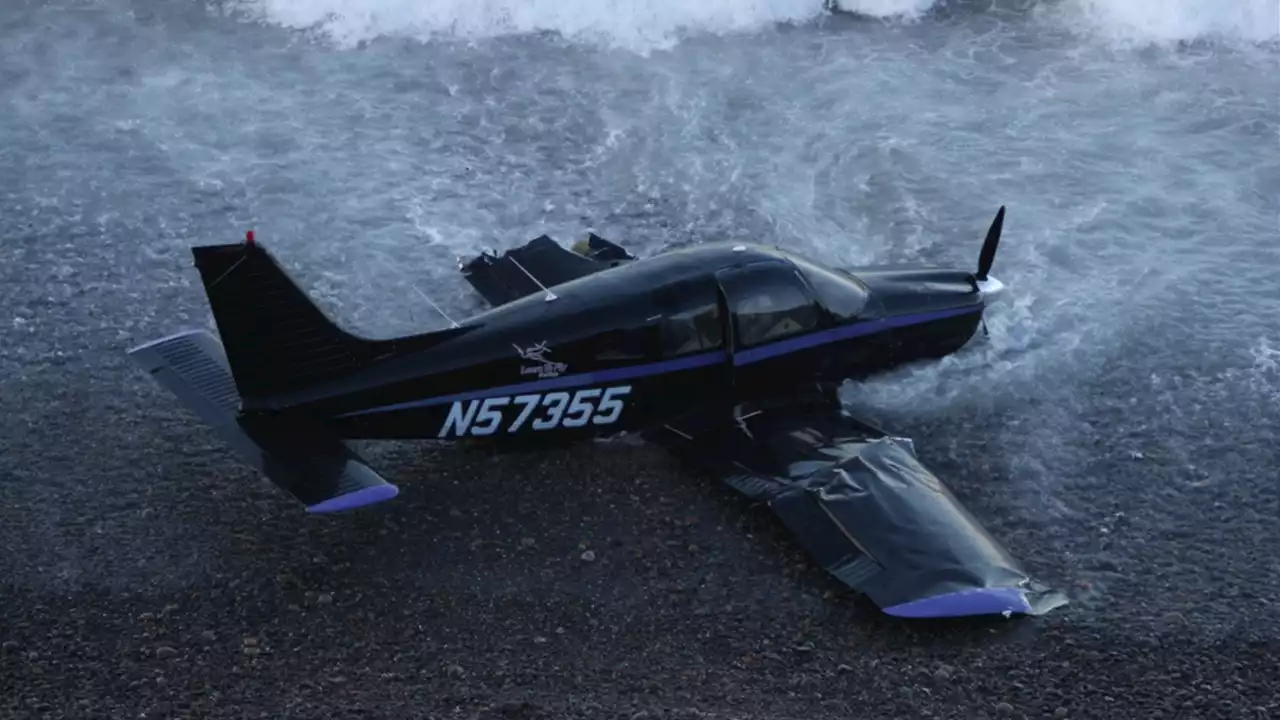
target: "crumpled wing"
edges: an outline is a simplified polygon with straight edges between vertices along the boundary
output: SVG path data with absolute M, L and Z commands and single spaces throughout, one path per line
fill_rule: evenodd
M 555 286 L 611 268 L 621 262 L 635 259 L 622 248 L 594 234 L 589 234 L 586 240 L 579 243 L 577 252 L 566 249 L 544 234 L 521 246 L 507 251 L 501 255 L 484 253 L 460 265 L 464 276 L 476 291 L 480 293 L 491 306 L 496 307 Z
M 806 400 L 794 396 L 737 408 L 738 420 L 714 422 L 690 417 L 666 427 L 655 440 L 712 472 L 746 496 L 766 502 L 822 566 L 847 585 L 864 594 L 891 616 L 929 618 L 1013 613 L 1039 615 L 1067 603 L 1064 595 L 1029 579 L 1013 558 L 916 457 L 911 440 L 893 437 L 844 413 L 831 390 Z

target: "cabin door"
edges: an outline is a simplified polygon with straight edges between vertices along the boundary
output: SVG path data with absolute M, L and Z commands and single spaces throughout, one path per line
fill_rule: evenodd
M 766 260 L 720 271 L 716 277 L 720 289 L 726 346 L 734 391 L 740 396 L 773 393 L 819 377 L 828 349 L 821 341 L 822 310 L 808 285 L 789 262 Z

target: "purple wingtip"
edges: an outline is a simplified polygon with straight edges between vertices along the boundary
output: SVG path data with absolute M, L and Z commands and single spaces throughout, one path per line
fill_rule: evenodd
M 1032 608 L 1023 589 L 1010 587 L 978 588 L 948 593 L 896 605 L 883 609 L 887 614 L 907 618 L 938 618 L 1001 614 L 1007 612 L 1022 614 L 1031 614 Z
M 391 484 L 380 484 L 328 499 L 324 501 L 307 507 L 307 512 L 315 514 L 341 512 L 366 506 L 392 499 L 398 495 L 398 487 Z

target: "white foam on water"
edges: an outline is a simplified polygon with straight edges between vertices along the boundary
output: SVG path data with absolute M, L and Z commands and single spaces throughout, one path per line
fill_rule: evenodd
M 1076 19 L 1088 29 L 1103 36 L 1119 40 L 1169 42 L 1213 37 L 1251 42 L 1267 42 L 1280 39 L 1280 3 L 1275 0 L 1066 0 L 1061 7 L 1063 19 Z
M 825 13 L 821 0 L 519 0 L 233 0 L 228 4 L 261 21 L 292 28 L 318 30 L 345 47 L 383 36 L 415 37 L 423 40 L 443 36 L 470 40 L 542 32 L 556 32 L 567 38 L 608 44 L 643 52 L 671 47 L 688 33 L 722 34 L 760 30 L 775 24 L 811 20 Z M 1053 17 L 1076 28 L 1113 39 L 1151 42 L 1174 41 L 1213 37 L 1250 42 L 1267 42 L 1280 39 L 1280 4 L 1273 0 L 1062 0 L 1040 4 Z M 940 2 L 936 0 L 839 0 L 841 9 L 870 17 L 917 20 Z
M 1243 371 L 1245 382 L 1252 392 L 1272 403 L 1280 404 L 1280 342 L 1264 336 L 1257 339 L 1250 347 L 1249 351 L 1253 359 L 1253 365 Z
M 870 17 L 885 18 L 917 19 L 932 8 L 936 4 L 936 0 L 838 0 L 837 5 L 841 10 Z
M 480 39 L 540 32 L 557 32 L 567 38 L 602 42 L 639 51 L 670 47 L 688 32 L 746 32 L 777 23 L 805 21 L 822 14 L 821 0 L 602 0 L 239 0 L 235 5 L 258 19 L 293 28 L 319 29 L 344 47 L 381 36 L 406 36 L 424 39 L 443 36 L 464 39 Z

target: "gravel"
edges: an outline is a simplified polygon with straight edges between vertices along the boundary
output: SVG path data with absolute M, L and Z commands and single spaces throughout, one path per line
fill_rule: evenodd
M 4 452 L 0 459 L 0 538 L 5 549 L 0 575 L 0 714 L 4 717 L 130 717 L 801 718 L 1264 718 L 1277 716 L 1277 625 L 1264 613 L 1275 598 L 1230 599 L 1242 614 L 1230 625 L 1199 623 L 1192 599 L 1183 612 L 1158 599 L 1149 614 L 1123 612 L 1161 595 L 1137 582 L 1133 597 L 1112 597 L 1101 607 L 1070 577 L 1048 578 L 1073 593 L 1074 604 L 1040 619 L 910 623 L 887 618 L 811 565 L 770 514 L 705 478 L 686 475 L 656 448 L 619 442 L 509 457 L 413 444 L 368 444 L 368 458 L 403 487 L 400 499 L 367 513 L 311 518 L 225 453 L 215 438 L 108 351 L 94 367 L 39 366 L 5 384 Z M 1051 555 L 1052 547 L 1018 554 Z
M 269 27 L 225 22 L 196 2 L 5 3 L 0 48 L 0 352 L 0 719 L 11 718 L 786 718 L 1079 718 L 1259 720 L 1279 716 L 1280 436 L 1274 157 L 1248 149 L 1274 140 L 1274 61 L 1190 42 L 1182 50 L 1113 52 L 986 21 L 912 25 L 882 33 L 849 29 L 708 42 L 643 62 L 522 39 L 467 48 L 389 42 L 329 54 Z M 461 316 L 453 252 L 593 227 L 643 253 L 673 242 L 730 235 L 805 244 L 830 259 L 964 259 L 999 201 L 1019 217 L 999 262 L 1024 283 L 1021 298 L 1003 316 L 1005 352 L 873 385 L 862 395 L 894 410 L 921 457 L 1037 578 L 1068 592 L 1072 604 L 1041 618 L 953 622 L 894 621 L 813 566 L 772 515 L 709 479 L 684 473 L 656 448 L 615 443 L 502 457 L 409 444 L 369 444 L 366 457 L 403 490 L 394 503 L 343 517 L 311 517 L 247 468 L 123 356 L 129 344 L 210 320 L 186 248 L 259 229 L 320 303 L 356 328 L 374 320 L 420 325 L 431 309 L 399 300 L 420 284 Z

